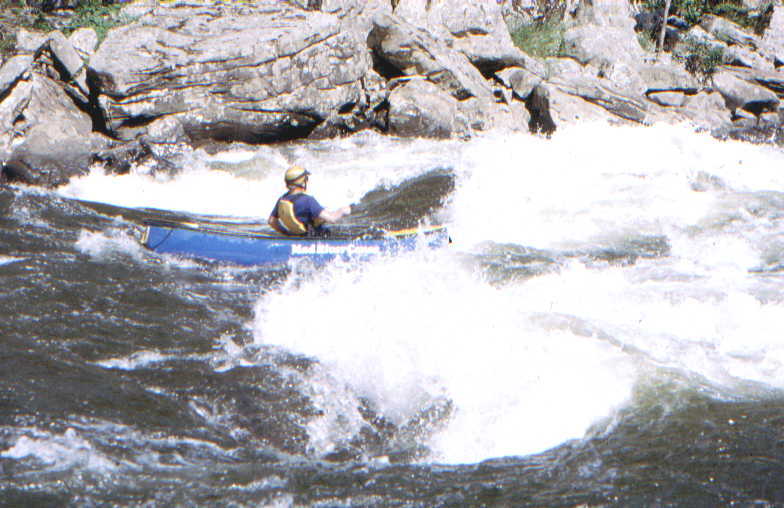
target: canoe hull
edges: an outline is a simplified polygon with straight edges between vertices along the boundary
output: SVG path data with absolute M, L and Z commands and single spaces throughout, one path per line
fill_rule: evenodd
M 254 234 L 207 231 L 194 229 L 148 225 L 142 240 L 145 247 L 155 252 L 202 259 L 207 259 L 243 265 L 282 264 L 294 259 L 307 258 L 319 262 L 327 262 L 339 257 L 346 259 L 369 257 L 415 249 L 422 239 L 427 245 L 445 244 L 447 239 L 445 230 L 442 234 L 429 234 L 421 238 L 415 234 L 410 234 L 377 238 L 305 238 L 289 237 L 259 233 Z

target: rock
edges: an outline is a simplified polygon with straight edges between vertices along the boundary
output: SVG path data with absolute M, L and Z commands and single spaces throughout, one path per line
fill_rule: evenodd
M 669 107 L 680 107 L 685 103 L 686 97 L 685 93 L 677 91 L 659 91 L 657 92 L 651 92 L 647 94 L 648 98 L 659 105 Z
M 506 132 L 527 131 L 530 117 L 525 105 L 522 101 L 513 100 L 508 103 L 489 97 L 473 98 L 458 102 L 458 108 L 460 112 L 458 119 L 457 134 L 466 137 L 476 132 L 501 130 Z
M 585 68 L 572 58 L 549 58 L 545 60 L 546 72 L 548 77 L 547 81 L 554 82 L 565 82 L 574 79 L 581 79 L 589 75 Z
M 596 26 L 606 28 L 614 28 L 633 33 L 636 23 L 631 5 L 628 0 L 580 0 L 573 15 L 573 22 L 582 25 Z
M 13 148 L 21 142 L 23 134 L 21 129 L 24 122 L 24 111 L 30 102 L 32 94 L 32 77 L 28 72 L 24 77 L 20 76 L 13 84 L 2 91 L 3 100 L 0 104 L 0 162 L 10 159 Z
M 10 177 L 51 186 L 83 171 L 93 158 L 120 172 L 141 161 L 164 169 L 179 164 L 194 146 L 236 141 L 256 143 L 340 136 L 371 127 L 400 136 L 466 137 L 480 131 L 525 129 L 547 135 L 569 123 L 587 121 L 643 124 L 688 120 L 701 129 L 756 129 L 781 126 L 784 75 L 774 69 L 784 63 L 784 6 L 773 5 L 770 26 L 759 37 L 724 19 L 709 15 L 683 35 L 686 25 L 668 19 L 668 41 L 682 41 L 655 58 L 640 46 L 630 0 L 570 0 L 562 2 L 531 0 L 477 0 L 469 3 L 446 0 L 264 0 L 237 2 L 140 0 L 122 7 L 122 15 L 136 18 L 130 24 L 112 29 L 99 47 L 95 30 L 81 29 L 67 39 L 58 31 L 45 34 L 20 29 L 17 39 L 19 54 L 0 65 L 0 159 Z M 506 21 L 544 15 L 566 23 L 563 57 L 539 61 L 513 46 Z M 681 63 L 707 63 L 694 69 L 708 75 L 721 63 L 708 90 Z M 704 48 L 719 47 L 725 56 L 722 61 Z M 95 131 L 112 133 L 113 141 Z M 657 22 L 655 14 L 645 27 Z
M 13 88 L 17 82 L 30 72 L 33 61 L 32 55 L 26 54 L 22 54 L 11 57 L 0 66 L 0 97 L 3 97 L 9 89 Z
M 533 89 L 526 102 L 526 106 L 530 114 L 529 127 L 530 132 L 535 133 L 540 133 L 550 136 L 557 128 L 550 111 L 550 92 L 544 85 L 538 84 Z
M 771 90 L 743 79 L 729 70 L 722 70 L 713 75 L 712 80 L 714 87 L 724 99 L 726 107 L 734 112 L 740 108 L 758 117 L 762 112 L 776 111 L 779 106 L 779 99 Z
M 119 13 L 119 15 L 128 19 L 137 19 L 152 13 L 158 4 L 158 0 L 136 0 L 122 7 Z
M 44 12 L 48 12 L 65 9 L 72 9 L 76 7 L 80 4 L 80 0 L 26 0 L 26 5 Z
M 465 55 L 442 42 L 433 38 L 429 33 L 394 16 L 379 16 L 376 20 L 368 41 L 369 46 L 374 50 L 378 58 L 382 59 L 386 68 L 391 68 L 398 76 L 422 75 L 459 100 L 475 97 L 488 96 L 492 94 L 489 86 L 478 70 L 473 66 Z M 395 77 L 393 74 L 386 77 Z
M 92 132 L 92 121 L 88 115 L 78 109 L 57 83 L 44 76 L 34 73 L 24 87 L 16 87 L 13 91 L 25 96 L 17 102 L 19 110 L 13 124 L 14 137 L 12 146 L 7 146 L 6 153 L 12 152 L 8 159 L 14 162 L 18 178 L 23 176 L 25 183 L 52 187 L 65 183 L 72 176 L 85 173 L 94 153 L 109 142 L 102 136 Z M 27 173 L 19 168 L 28 168 Z
M 579 96 L 570 94 L 563 91 L 557 87 L 550 87 L 548 92 L 551 118 L 557 126 L 561 126 L 583 122 L 629 123 L 619 119 L 604 108 L 588 102 Z
M 771 91 L 781 99 L 784 98 L 784 72 L 778 71 L 769 71 L 758 69 L 733 68 L 732 71 L 735 75 L 749 82 L 755 83 Z
M 503 15 L 503 6 L 496 0 L 476 0 L 469 2 L 427 2 L 423 9 L 422 0 L 400 0 L 394 11 L 396 16 L 419 28 L 426 30 L 436 38 L 451 41 L 451 46 L 461 52 L 487 77 L 496 71 L 508 66 L 520 66 L 539 76 L 544 76 L 542 64 L 535 59 L 525 54 L 514 45 Z
M 392 14 L 392 3 L 388 0 L 321 0 L 321 11 L 337 16 L 345 27 L 350 30 L 355 30 L 366 35 L 372 29 L 373 23 L 373 19 L 378 16 Z
M 590 103 L 600 106 L 615 116 L 636 123 L 645 123 L 647 114 L 645 103 L 641 100 L 613 90 L 606 84 L 596 79 L 583 78 L 582 80 L 560 84 L 558 88 L 567 93 L 577 96 Z
M 774 61 L 744 46 L 733 45 L 728 47 L 724 51 L 724 60 L 728 65 L 768 70 L 774 70 Z
M 114 131 L 129 123 L 139 124 L 167 115 L 176 115 L 193 143 L 235 140 L 256 143 L 305 137 L 334 112 L 358 104 L 364 96 L 361 80 L 371 69 L 372 62 L 361 34 L 340 29 L 340 22 L 334 15 L 313 11 L 302 11 L 280 2 L 267 0 L 249 4 L 223 4 L 199 3 L 159 5 L 135 23 L 111 30 L 90 61 L 90 68 L 108 119 L 108 128 Z M 115 58 L 119 52 L 127 56 L 122 59 Z
M 539 14 L 539 7 L 536 0 L 503 0 L 501 3 L 503 17 L 510 31 L 514 31 L 519 29 L 523 26 L 532 23 Z
M 140 164 L 145 162 L 152 157 L 150 146 L 137 139 L 120 145 L 110 146 L 103 150 L 97 151 L 93 156 L 93 162 L 101 164 L 105 171 L 116 174 L 124 174 L 129 172 L 134 164 Z
M 635 22 L 628 0 L 581 0 L 571 23 L 577 24 L 566 30 L 564 37 L 563 54 L 578 61 L 583 65 L 595 68 L 595 76 L 611 80 L 618 89 L 626 90 L 631 94 L 642 94 L 645 90 L 645 86 L 636 69 L 647 55 L 640 45 L 635 29 Z
M 586 106 L 585 111 L 581 111 L 576 107 L 576 103 L 554 93 L 556 90 L 581 99 L 593 105 L 599 106 L 620 119 L 637 123 L 645 123 L 647 114 L 643 96 L 633 92 L 629 93 L 617 90 L 612 81 L 592 76 L 586 73 L 584 68 L 566 59 L 548 59 L 547 64 L 551 74 L 548 84 L 551 96 L 554 100 L 554 109 L 559 109 L 561 104 L 565 105 L 564 114 L 559 114 L 555 124 L 568 123 L 587 117 L 594 119 L 611 119 L 601 115 L 595 114 L 594 108 Z
M 682 38 L 682 42 L 687 43 L 689 42 L 706 45 L 713 48 L 719 48 L 725 51 L 729 46 L 725 43 L 720 41 L 699 25 L 696 25 L 687 30 Z
M 22 54 L 35 54 L 45 45 L 49 38 L 47 33 L 27 30 L 21 27 L 17 32 L 16 37 L 16 52 Z
M 757 10 L 766 5 L 769 0 L 742 0 L 742 4 L 746 9 L 753 10 Z
M 642 60 L 643 52 L 636 37 L 633 33 L 631 35 L 624 30 L 615 29 L 611 27 L 605 29 L 595 25 L 580 25 L 567 30 L 564 35 L 564 46 L 563 51 L 564 55 L 573 58 L 584 65 L 591 63 L 598 65 L 612 65 L 619 60 Z M 623 47 L 628 49 L 628 53 L 619 56 L 617 47 Z
M 687 118 L 697 127 L 703 130 L 719 130 L 731 127 L 731 113 L 726 107 L 723 97 L 717 92 L 709 92 L 705 91 L 692 96 L 687 96 L 683 108 L 683 114 Z
M 746 32 L 743 28 L 729 20 L 713 15 L 705 15 L 700 21 L 700 26 L 717 39 L 729 45 L 739 45 L 748 47 L 755 50 L 760 46 L 760 40 L 752 34 Z
M 540 76 L 520 67 L 510 67 L 496 73 L 496 76 L 505 86 L 513 91 L 519 99 L 524 101 L 528 99 L 535 87 L 542 83 L 543 79 Z
M 647 85 L 640 75 L 640 63 L 631 61 L 620 61 L 606 67 L 600 67 L 595 74 L 595 76 L 605 79 L 612 84 L 612 88 L 620 91 L 626 95 L 633 96 L 642 96 L 647 90 Z
M 422 79 L 411 79 L 391 91 L 389 99 L 390 106 L 389 113 L 389 129 L 390 133 L 401 136 L 412 137 L 446 138 L 451 136 L 456 129 L 455 119 L 458 111 L 457 100 L 450 94 L 429 81 Z
M 88 60 L 98 46 L 98 36 L 94 29 L 90 28 L 79 28 L 71 34 L 68 40 L 83 60 Z
M 56 30 L 49 34 L 49 48 L 52 53 L 52 58 L 65 82 L 78 76 L 84 66 L 84 62 L 71 43 L 59 30 Z M 87 89 L 83 91 L 87 94 Z
M 773 62 L 777 68 L 784 65 L 784 5 L 778 5 L 774 7 L 769 26 L 764 32 L 762 40 L 762 50 Z
M 675 91 L 695 94 L 700 86 L 694 77 L 690 74 L 680 65 L 657 63 L 654 64 L 646 64 L 640 65 L 637 69 L 638 74 L 645 84 L 646 93 L 654 92 Z
M 629 120 L 636 122 L 644 122 L 646 115 L 642 96 L 636 100 L 630 95 L 619 92 L 614 89 L 611 81 L 594 76 L 574 60 L 563 58 L 551 58 L 546 61 L 550 78 L 547 80 L 554 120 L 557 125 L 572 123 L 585 120 L 618 122 L 625 123 Z M 597 107 L 605 111 L 597 111 Z

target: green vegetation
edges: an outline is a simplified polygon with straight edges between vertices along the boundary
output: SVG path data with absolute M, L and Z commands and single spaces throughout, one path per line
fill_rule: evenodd
M 721 47 L 708 44 L 703 42 L 691 40 L 685 40 L 680 52 L 685 61 L 687 71 L 704 81 L 708 80 L 720 65 L 724 64 L 724 53 Z
M 119 15 L 121 5 L 117 4 L 104 5 L 102 0 L 89 0 L 79 5 L 74 11 L 74 15 L 69 21 L 68 25 L 62 30 L 66 36 L 80 28 L 87 27 L 92 28 L 96 31 L 99 41 L 103 40 L 110 29 L 130 22 L 131 20 Z
M 103 0 L 82 0 L 78 6 L 71 11 L 71 15 L 65 19 L 59 16 L 49 16 L 38 8 L 29 6 L 27 0 L 0 0 L 0 57 L 5 57 L 14 53 L 16 44 L 16 31 L 20 28 L 44 32 L 59 29 L 67 36 L 80 28 L 87 27 L 95 30 L 101 42 L 111 28 L 131 22 L 133 20 L 119 14 L 121 4 L 104 4 Z
M 706 12 L 708 0 L 672 0 L 669 14 L 682 17 L 691 25 L 698 23 L 700 19 Z M 665 5 L 665 0 L 646 0 L 644 4 L 646 10 L 650 10 L 663 9 Z
M 565 27 L 561 22 L 551 20 L 547 21 L 537 22 L 522 26 L 511 32 L 511 36 L 513 41 L 518 48 L 532 56 L 542 58 L 562 55 L 563 49 L 563 43 Z
M 691 25 L 698 23 L 705 14 L 713 14 L 730 20 L 745 28 L 752 29 L 758 32 L 765 28 L 765 20 L 776 0 L 769 0 L 756 11 L 752 11 L 743 4 L 742 0 L 672 0 L 670 14 L 682 17 Z M 645 10 L 663 9 L 666 0 L 645 0 L 644 4 Z
M 0 38 L 0 62 L 2 62 L 5 58 L 10 56 L 14 53 L 16 45 L 16 38 L 14 34 L 1 33 L 2 38 Z

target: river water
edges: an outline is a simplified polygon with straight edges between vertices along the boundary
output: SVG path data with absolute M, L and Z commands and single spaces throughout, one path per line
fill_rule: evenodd
M 550 139 L 497 133 L 469 141 L 402 140 L 366 133 L 342 140 L 193 152 L 175 175 L 151 175 L 143 166 L 124 176 L 106 176 L 99 168 L 53 192 L 14 186 L 0 191 L 0 364 L 0 505 L 241 506 L 750 506 L 784 505 L 784 152 L 778 147 L 717 140 L 681 125 L 640 128 L 585 125 L 561 130 Z M 264 219 L 283 190 L 281 172 L 292 161 L 312 169 L 310 189 L 327 208 L 358 202 L 364 212 L 350 220 L 393 227 L 441 223 L 449 225 L 452 245 L 363 261 L 338 261 L 318 268 L 304 261 L 278 266 L 249 268 L 155 254 L 138 246 L 139 221 L 161 213 L 201 214 Z

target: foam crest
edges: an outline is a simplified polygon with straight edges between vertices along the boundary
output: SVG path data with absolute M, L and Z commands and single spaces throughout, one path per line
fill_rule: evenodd
M 78 466 L 90 470 L 103 473 L 107 473 L 116 469 L 116 464 L 94 449 L 90 443 L 84 439 L 73 429 L 68 429 L 61 435 L 42 434 L 33 436 L 24 435 L 18 438 L 12 447 L 0 453 L 0 457 L 15 459 L 33 458 L 54 469 L 60 470 Z
M 446 427 L 427 442 L 433 453 L 432 459 L 450 462 L 472 462 L 491 456 L 532 453 L 582 435 L 591 424 L 628 398 L 633 379 L 624 354 L 607 343 L 580 336 L 566 330 L 544 331 L 527 307 L 519 304 L 523 288 L 496 289 L 462 269 L 447 252 L 421 253 L 357 267 L 334 267 L 313 280 L 298 283 L 269 294 L 258 303 L 255 329 L 257 340 L 317 358 L 338 383 L 346 383 L 358 397 L 369 399 L 385 417 L 402 426 L 438 400 L 447 399 L 455 409 Z
M 667 234 L 698 223 L 713 214 L 725 198 L 721 188 L 701 192 L 695 188 L 701 179 L 713 179 L 717 186 L 737 191 L 751 191 L 769 189 L 784 190 L 778 167 L 784 166 L 784 154 L 773 148 L 717 140 L 705 134 L 694 133 L 683 126 L 659 126 L 644 128 L 582 125 L 558 131 L 550 140 L 521 134 L 483 138 L 468 144 L 462 157 L 463 171 L 453 202 L 456 236 L 472 243 L 490 239 L 544 248 L 557 248 L 590 241 L 600 236 L 632 233 Z
M 684 272 L 651 270 L 649 266 L 633 267 L 622 269 L 590 270 L 577 263 L 560 272 L 536 278 L 526 283 L 527 291 L 520 295 L 520 304 L 544 314 L 564 316 L 574 325 L 582 326 L 586 323 L 613 342 L 641 353 L 647 361 L 699 375 L 731 391 L 742 388 L 746 381 L 755 381 L 780 388 L 784 386 L 784 377 L 780 368 L 784 350 L 778 338 L 784 303 L 763 303 L 746 291 L 731 284 L 736 278 L 720 274 L 714 277 L 694 275 L 683 277 Z
M 113 358 L 96 362 L 97 365 L 109 369 L 116 369 L 130 371 L 137 369 L 144 368 L 154 364 L 164 362 L 172 358 L 153 351 L 139 351 L 127 357 L 117 358 Z
M 122 175 L 108 174 L 100 167 L 93 167 L 87 175 L 75 178 L 57 191 L 65 197 L 112 204 L 132 208 L 154 208 L 204 214 L 243 217 L 267 217 L 277 198 L 285 192 L 282 176 L 289 163 L 301 164 L 311 171 L 310 190 L 326 208 L 335 208 L 358 201 L 363 195 L 379 186 L 391 187 L 436 167 L 448 167 L 455 163 L 456 143 L 451 141 L 399 140 L 369 133 L 362 134 L 332 142 L 305 142 L 285 147 L 232 148 L 210 155 L 197 150 L 187 164 L 174 175 L 152 174 L 146 167 L 135 167 L 131 172 Z
M 117 254 L 122 254 L 130 256 L 138 261 L 142 260 L 144 256 L 144 251 L 138 240 L 124 231 L 117 230 L 113 232 L 98 232 L 82 230 L 76 243 L 76 248 L 81 252 L 95 258 L 107 258 Z

